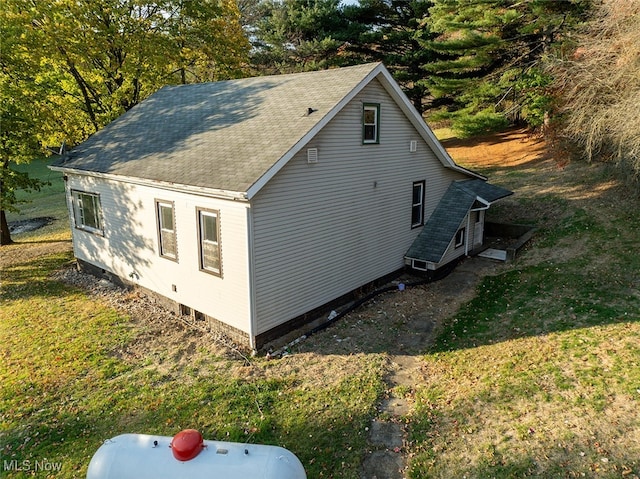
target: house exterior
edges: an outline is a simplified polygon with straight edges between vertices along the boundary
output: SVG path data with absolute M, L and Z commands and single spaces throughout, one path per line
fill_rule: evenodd
M 485 208 L 510 192 L 486 183 L 486 178 L 455 164 L 381 63 L 330 70 L 163 88 L 75 148 L 51 167 L 64 173 L 75 255 L 81 267 L 141 287 L 164 299 L 179 312 L 209 321 L 256 349 L 325 304 L 408 265 L 419 270 L 435 270 L 462 255 L 481 242 Z M 445 214 L 451 203 L 456 205 L 454 216 Z

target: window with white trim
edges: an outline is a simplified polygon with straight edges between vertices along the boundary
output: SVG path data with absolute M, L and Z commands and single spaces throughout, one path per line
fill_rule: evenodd
M 220 232 L 219 211 L 215 210 L 197 209 L 199 230 L 199 252 L 200 270 L 221 276 Z
M 158 232 L 159 254 L 163 257 L 170 259 L 177 260 L 177 247 L 175 223 L 174 203 L 160 200 L 156 200 L 156 209 Z
M 424 199 L 425 181 L 422 181 L 413 183 L 412 202 L 411 227 L 413 228 L 421 226 L 424 224 Z
M 99 194 L 90 193 L 73 190 L 72 193 L 75 221 L 76 228 L 95 233 L 102 234 L 103 230 L 101 208 L 100 198 Z
M 454 244 L 455 248 L 458 248 L 464 245 L 465 241 L 465 236 L 466 230 L 467 229 L 463 228 L 459 230 L 458 230 L 455 237 L 455 240 Z
M 375 144 L 379 143 L 379 128 L 380 104 L 363 104 L 363 143 L 368 144 Z

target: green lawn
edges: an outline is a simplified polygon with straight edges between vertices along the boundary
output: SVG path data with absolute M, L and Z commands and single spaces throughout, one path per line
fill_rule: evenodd
M 42 230 L 35 233 L 26 233 L 20 236 L 21 241 L 28 241 L 32 238 L 36 238 L 40 241 L 64 239 L 69 237 L 69 223 L 68 212 L 65 201 L 64 184 L 61 173 L 52 171 L 47 166 L 54 160 L 51 158 L 41 158 L 33 161 L 29 164 L 22 164 L 12 166 L 19 171 L 28 172 L 30 176 L 49 183 L 37 191 L 30 192 L 18 191 L 16 195 L 19 200 L 25 200 L 29 202 L 18 205 L 19 213 L 8 213 L 6 218 L 9 222 L 40 217 L 48 217 L 55 218 L 53 222 Z
M 410 478 L 615 477 L 636 477 L 640 476 L 640 259 L 636 250 L 640 235 L 640 211 L 638 199 L 629 195 L 605 165 L 572 164 L 567 170 L 558 170 L 553 164 L 539 165 L 540 169 L 514 178 L 513 170 L 492 172 L 495 180 L 520 191 L 509 203 L 496 210 L 501 219 L 515 218 L 541 227 L 531 247 L 513 264 L 497 275 L 483 279 L 475 298 L 444 324 L 424 360 L 429 382 L 418 387 L 415 413 L 410 419 L 412 445 L 416 454 L 410 466 Z
M 304 368 L 280 371 L 278 366 L 263 359 L 256 359 L 240 368 L 238 359 L 207 357 L 187 368 L 167 370 L 148 356 L 136 360 L 120 358 L 118 351 L 145 331 L 131 327 L 128 319 L 82 292 L 51 279 L 50 274 L 71 260 L 70 254 L 60 254 L 9 267 L 4 271 L 0 318 L 1 365 L 0 422 L 2 460 L 26 461 L 47 460 L 62 463 L 62 470 L 55 478 L 84 478 L 89 459 L 104 439 L 126 432 L 145 432 L 172 436 L 182 428 L 197 427 L 206 438 L 282 445 L 294 451 L 303 462 L 310 477 L 356 477 L 366 440 L 365 430 L 375 412 L 375 404 L 383 388 L 381 357 L 354 357 L 352 361 L 361 363 L 356 374 L 334 380 L 320 381 L 304 376 Z M 3 477 L 31 477 L 29 472 L 4 471 Z
M 640 205 L 602 165 L 571 164 L 560 170 L 550 161 L 516 167 L 491 169 L 492 182 L 518 191 L 492 211 L 495 219 L 536 224 L 540 230 L 517 261 L 481 281 L 476 298 L 467 303 L 437 331 L 433 344 L 421 358 L 428 379 L 405 392 L 414 399 L 414 410 L 404 419 L 408 432 L 408 473 L 410 478 L 482 478 L 555 477 L 631 478 L 640 476 L 640 257 L 636 253 L 640 230 Z M 84 478 L 90 457 L 104 439 L 127 431 L 171 435 L 186 427 L 198 427 L 206 438 L 276 444 L 289 448 L 303 461 L 308 477 L 358 478 L 362 459 L 369 448 L 366 431 L 384 393 L 385 353 L 327 354 L 313 347 L 314 336 L 307 341 L 304 350 L 276 362 L 257 357 L 249 361 L 197 351 L 188 367 L 175 365 L 170 353 L 150 340 L 148 352 L 138 357 L 120 353 L 155 334 L 92 296 L 52 279 L 51 274 L 72 260 L 71 253 L 58 253 L 14 263 L 3 270 L 0 306 L 0 460 L 32 461 L 45 459 L 63 464 L 55 478 Z M 41 217 L 57 210 L 67 222 L 60 183 L 34 197 L 31 215 Z M 33 478 L 33 471 L 3 471 L 2 477 Z M 30 235 L 28 242 L 45 241 L 53 233 L 41 230 Z

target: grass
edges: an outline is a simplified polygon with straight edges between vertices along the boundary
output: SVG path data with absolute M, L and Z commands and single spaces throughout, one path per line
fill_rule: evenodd
M 640 256 L 636 254 L 640 227 L 639 200 L 628 196 L 599 165 L 570 165 L 563 172 L 543 162 L 508 168 L 491 168 L 492 182 L 516 189 L 518 194 L 491 210 L 496 219 L 535 224 L 539 229 L 533 242 L 516 262 L 480 282 L 476 296 L 440 326 L 429 350 L 422 357 L 425 380 L 410 388 L 396 386 L 395 395 L 413 397 L 415 409 L 401 420 L 407 425 L 408 476 L 413 479 L 462 477 L 473 478 L 568 477 L 627 478 L 640 477 L 640 293 Z M 149 342 L 147 353 L 137 358 L 120 354 L 149 332 L 94 297 L 56 281 L 50 274 L 72 261 L 69 251 L 15 262 L 4 269 L 0 315 L 0 449 L 2 461 L 47 460 L 63 464 L 55 478 L 84 478 L 90 457 L 104 439 L 127 431 L 172 435 L 184 427 L 198 427 L 207 438 L 284 445 L 302 460 L 309 477 L 358 478 L 363 457 L 370 448 L 365 433 L 385 392 L 385 351 L 338 355 L 324 354 L 308 343 L 304 350 L 278 362 L 255 358 L 248 363 L 198 350 L 187 367 L 172 366 L 172 353 Z M 31 206 L 34 217 L 51 208 L 67 215 L 65 206 L 41 204 L 48 201 L 61 202 L 60 192 L 43 193 Z M 33 471 L 3 471 L 2 477 L 32 478 Z M 30 234 L 28 242 L 46 240 L 52 233 L 43 230 Z
M 497 275 L 484 278 L 475 297 L 444 323 L 424 360 L 428 382 L 418 387 L 410 437 L 415 455 L 408 470 L 411 478 L 465 477 L 469 478 L 558 477 L 638 477 L 640 473 L 640 420 L 637 411 L 640 406 L 640 307 L 638 258 L 633 245 L 637 244 L 640 219 L 636 199 L 627 198 L 622 188 L 580 199 L 576 195 L 556 194 L 553 179 L 530 176 L 525 184 L 535 186 L 536 180 L 547 184 L 514 201 L 514 206 L 541 228 L 534 245 L 520 260 Z M 576 164 L 570 176 L 562 178 L 558 190 L 573 191 L 574 183 L 595 190 L 609 180 L 593 173 L 595 169 Z M 514 211 L 507 204 L 501 214 L 508 215 Z
M 182 428 L 197 427 L 208 438 L 282 445 L 294 451 L 304 463 L 310 477 L 355 477 L 366 442 L 365 429 L 375 411 L 376 400 L 382 392 L 381 361 L 374 358 L 353 358 L 362 363 L 358 373 L 338 380 L 311 384 L 299 371 L 276 372 L 266 360 L 256 359 L 243 370 L 253 371 L 249 377 L 229 372 L 228 360 L 212 357 L 191 368 L 167 371 L 154 366 L 154 361 L 144 358 L 134 361 L 121 359 L 117 352 L 130 343 L 138 332 L 130 326 L 129 319 L 77 290 L 51 279 L 51 274 L 71 260 L 67 253 L 42 257 L 30 262 L 9 267 L 3 273 L 3 292 L 0 316 L 0 341 L 3 359 L 0 368 L 1 449 L 3 461 L 34 461 L 44 459 L 62 463 L 62 471 L 55 477 L 66 478 L 84 477 L 89 459 L 104 439 L 125 432 L 141 432 L 171 436 Z M 30 477 L 32 471 L 5 470 L 3 477 Z
M 18 191 L 16 195 L 18 200 L 24 200 L 28 202 L 18 205 L 19 213 L 6 213 L 8 222 L 40 217 L 49 217 L 54 218 L 53 222 L 42 230 L 35 232 L 26 233 L 20 236 L 20 241 L 30 241 L 33 237 L 39 241 L 68 239 L 69 220 L 65 199 L 65 190 L 62 173 L 52 171 L 47 166 L 54 160 L 51 158 L 39 158 L 28 164 L 12 165 L 16 170 L 29 173 L 30 177 L 38 179 L 49 183 L 37 191 L 30 192 Z

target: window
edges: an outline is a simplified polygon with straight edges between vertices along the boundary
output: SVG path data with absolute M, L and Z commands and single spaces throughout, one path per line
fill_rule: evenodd
M 413 183 L 412 211 L 411 224 L 412 228 L 422 226 L 424 222 L 424 196 L 425 182 L 423 181 Z
M 455 241 L 454 245 L 456 249 L 457 248 L 463 246 L 465 242 L 465 228 L 461 228 L 463 229 L 458 230 L 455 237 Z
M 177 260 L 177 246 L 175 226 L 174 203 L 156 200 L 156 209 L 158 229 L 159 255 L 163 257 L 171 259 Z
M 415 269 L 423 271 L 427 271 L 428 267 L 427 268 L 427 263 L 426 261 L 416 260 L 412 260 L 412 267 Z
M 103 230 L 101 215 L 100 195 L 78 191 L 72 191 L 74 210 L 76 228 L 82 229 L 90 232 L 102 234 Z
M 199 239 L 199 246 L 200 268 L 202 270 L 216 275 L 221 276 L 220 234 L 219 215 L 219 211 L 198 209 Z
M 379 143 L 379 128 L 380 104 L 364 104 L 363 109 L 363 143 Z

